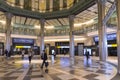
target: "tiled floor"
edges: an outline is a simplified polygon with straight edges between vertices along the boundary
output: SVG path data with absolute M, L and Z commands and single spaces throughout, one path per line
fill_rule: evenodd
M 85 57 L 76 57 L 75 60 L 75 65 L 73 66 L 70 65 L 70 60 L 68 56 L 67 55 L 65 56 L 58 56 L 54 59 L 53 55 L 52 57 L 51 55 L 48 61 L 49 61 L 49 63 L 48 72 L 45 72 L 46 68 L 40 69 L 40 65 L 42 62 L 38 56 L 36 57 L 35 55 L 34 57 L 31 64 L 30 65 L 26 56 L 23 61 L 19 56 L 17 57 L 13 57 L 8 60 L 5 61 L 7 62 L 0 62 L 1 63 L 0 68 L 0 80 L 119 80 L 120 78 L 120 77 L 117 73 L 117 68 L 111 64 L 102 62 L 101 63 L 98 59 L 98 57 L 92 57 L 87 61 Z M 112 61 L 113 58 L 107 59 L 111 61 Z

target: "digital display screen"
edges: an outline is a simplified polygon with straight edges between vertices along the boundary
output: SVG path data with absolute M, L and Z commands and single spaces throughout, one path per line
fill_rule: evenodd
M 13 43 L 17 43 L 30 44 L 34 44 L 34 40 L 33 39 L 29 39 L 19 38 L 14 38 L 12 39 Z
M 116 40 L 116 33 L 112 33 L 114 34 L 107 34 L 107 40 Z M 99 41 L 99 37 L 97 36 L 94 37 L 95 42 L 98 42 Z

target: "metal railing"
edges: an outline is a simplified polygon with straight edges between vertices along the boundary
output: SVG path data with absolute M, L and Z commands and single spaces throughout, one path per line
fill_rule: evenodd
M 25 35 L 29 35 L 36 36 L 40 35 L 40 30 L 38 29 L 33 29 L 23 28 L 17 27 L 13 27 L 12 32 L 12 34 Z M 94 31 L 98 30 L 98 24 L 96 24 L 98 23 L 94 24 L 87 26 L 89 25 L 85 26 L 84 24 L 84 27 L 80 27 L 82 28 L 78 27 L 74 28 L 74 35 L 78 35 L 83 34 Z M 67 27 L 63 29 L 48 29 L 50 30 L 46 29 L 45 28 L 44 34 L 45 32 L 45 36 L 56 36 L 69 35 L 69 31 L 70 31 L 68 27 Z M 112 28 L 116 27 L 118 25 L 114 24 L 109 24 L 111 23 L 107 24 L 107 27 Z M 0 27 L 0 33 L 5 33 L 5 27 L 4 29 L 1 25 Z

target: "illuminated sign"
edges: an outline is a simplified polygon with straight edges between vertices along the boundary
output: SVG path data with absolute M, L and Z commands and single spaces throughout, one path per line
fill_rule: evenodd
M 57 46 L 57 48 L 69 48 L 69 46 Z
M 15 46 L 15 48 L 31 48 L 31 46 Z
M 114 33 L 112 34 L 107 34 L 107 40 L 116 40 L 116 34 Z M 95 37 L 94 38 L 95 42 L 98 42 L 99 41 L 99 37 L 97 36 Z
M 117 44 L 109 44 L 106 46 L 111 47 L 117 47 Z
M 12 39 L 13 43 L 19 43 L 30 44 L 34 44 L 34 40 L 33 39 L 29 39 L 19 38 L 14 38 Z

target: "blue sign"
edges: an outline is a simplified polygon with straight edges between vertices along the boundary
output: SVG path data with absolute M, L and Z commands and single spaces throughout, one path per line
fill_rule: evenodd
M 114 34 L 107 34 L 107 40 L 116 40 L 116 33 L 112 33 Z M 98 42 L 99 41 L 99 37 L 97 36 L 94 37 L 95 42 Z
M 29 39 L 19 38 L 14 38 L 12 39 L 13 43 L 17 43 L 30 44 L 34 44 L 34 40 L 33 39 Z

